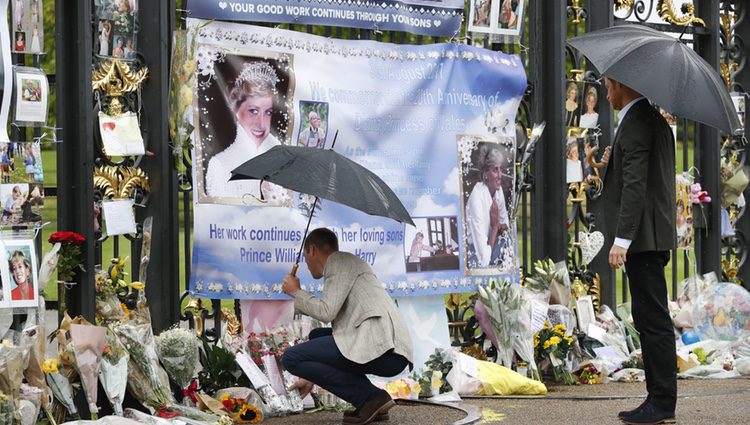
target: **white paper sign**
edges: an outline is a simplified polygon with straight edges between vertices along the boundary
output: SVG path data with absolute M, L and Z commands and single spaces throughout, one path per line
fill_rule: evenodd
M 603 328 L 593 323 L 588 324 L 587 334 L 588 336 L 601 342 L 606 334 L 606 330 Z
M 102 203 L 102 207 L 106 224 L 106 230 L 108 236 L 136 233 L 136 227 L 133 209 L 133 199 L 126 199 L 124 200 L 106 201 Z
M 143 155 L 145 152 L 144 143 L 139 126 L 137 115 L 131 112 L 115 117 L 99 112 L 99 126 L 105 154 L 109 156 L 122 156 Z
M 248 377 L 255 388 L 258 389 L 264 386 L 270 386 L 269 380 L 252 360 L 248 354 L 244 352 L 238 352 L 236 355 L 236 360 L 239 366 Z
M 477 360 L 465 354 L 461 353 L 457 353 L 458 355 L 457 359 L 459 363 L 460 369 L 462 371 L 468 375 L 474 378 L 478 378 L 477 364 Z
M 533 333 L 539 332 L 543 327 L 547 319 L 548 314 L 549 306 L 548 304 L 537 300 L 532 300 L 531 321 L 531 328 Z

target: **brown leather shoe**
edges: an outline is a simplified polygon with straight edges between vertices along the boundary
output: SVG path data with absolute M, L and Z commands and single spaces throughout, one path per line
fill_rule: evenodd
M 388 421 L 390 420 L 389 413 L 387 412 L 385 413 L 381 413 L 376 416 L 374 420 L 375 422 Z M 359 416 L 359 411 L 357 410 L 350 410 L 344 412 L 344 418 L 348 418 L 357 417 Z
M 378 416 L 383 414 L 387 414 L 388 410 L 392 408 L 395 404 L 390 395 L 385 390 L 379 390 L 377 394 L 368 400 L 358 409 L 352 413 L 352 416 L 344 416 L 343 423 L 349 425 L 365 425 L 375 421 Z

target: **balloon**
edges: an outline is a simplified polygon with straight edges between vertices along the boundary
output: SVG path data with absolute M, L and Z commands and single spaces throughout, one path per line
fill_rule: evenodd
M 682 333 L 682 341 L 685 345 L 689 345 L 700 341 L 700 337 L 699 336 L 695 331 L 691 330 L 688 330 Z

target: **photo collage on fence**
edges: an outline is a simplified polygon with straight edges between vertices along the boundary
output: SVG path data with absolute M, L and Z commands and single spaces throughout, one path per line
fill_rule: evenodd
M 602 189 L 602 164 L 599 162 L 604 151 L 603 147 L 599 147 L 599 106 L 600 96 L 606 96 L 598 82 L 571 80 L 566 83 L 564 108 L 565 112 L 565 123 L 568 130 L 565 140 L 566 172 L 566 184 L 584 182 L 594 190 L 589 193 L 600 193 Z
M 122 59 L 134 59 L 136 47 L 135 29 L 138 4 L 138 0 L 96 0 L 97 33 L 94 38 L 96 55 L 104 57 L 112 57 Z
M 12 18 L 11 23 L 10 32 L 12 43 L 11 51 L 19 53 L 36 54 L 43 54 L 44 27 L 43 22 L 43 4 L 42 0 L 11 0 L 11 14 Z
M 469 24 L 468 28 L 469 32 L 501 35 L 506 36 L 519 36 L 523 27 L 524 13 L 526 4 L 526 0 L 470 0 L 469 5 Z

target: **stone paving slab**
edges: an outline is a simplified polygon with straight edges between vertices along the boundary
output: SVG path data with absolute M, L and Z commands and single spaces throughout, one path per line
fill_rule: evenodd
M 631 409 L 640 404 L 646 394 L 645 383 L 610 383 L 600 385 L 550 386 L 548 396 L 540 398 L 532 397 L 465 398 L 464 402 L 481 408 L 484 417 L 477 424 L 490 424 L 499 423 L 505 425 L 520 424 L 622 424 L 616 417 L 618 411 Z M 678 380 L 678 402 L 676 415 L 678 424 L 750 424 L 750 379 L 729 379 L 725 380 Z M 391 421 L 375 423 L 380 425 L 401 424 L 437 425 L 451 424 L 464 418 L 464 413 L 449 408 L 417 405 L 398 405 L 391 410 Z M 266 420 L 267 424 L 341 424 L 341 413 L 323 412 Z

